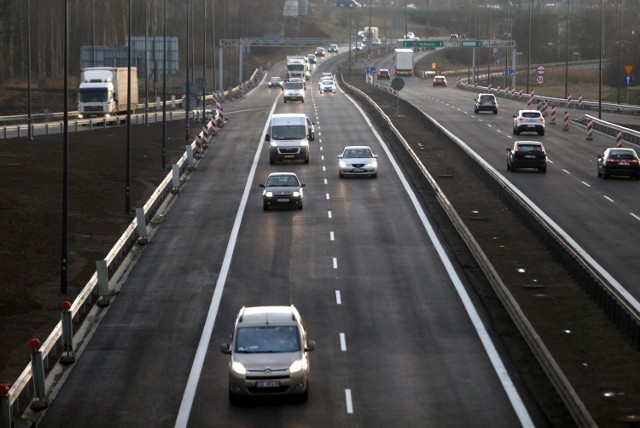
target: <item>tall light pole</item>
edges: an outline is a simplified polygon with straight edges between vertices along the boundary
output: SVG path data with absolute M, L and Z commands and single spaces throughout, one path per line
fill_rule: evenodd
M 166 170 L 166 132 L 167 128 L 166 117 L 166 84 L 167 62 L 167 0 L 164 0 L 163 37 L 163 74 L 162 117 L 163 126 L 162 127 L 162 159 L 161 166 L 163 171 Z
M 602 117 L 602 62 L 603 40 L 603 0 L 600 0 L 600 21 L 599 34 L 600 38 L 599 47 L 599 85 L 598 96 L 598 118 L 601 119 Z
M 621 102 L 621 84 L 622 72 L 621 74 L 622 66 L 622 43 L 623 45 L 622 38 L 622 14 L 623 4 L 624 0 L 619 0 L 618 4 L 619 12 L 619 35 L 618 39 L 619 49 L 618 54 L 619 58 L 618 69 L 618 84 L 617 99 L 617 103 L 620 104 Z
M 28 114 L 28 138 L 31 139 L 33 138 L 32 132 L 31 119 L 31 35 L 30 12 L 30 0 L 27 0 L 27 41 L 27 68 L 28 98 L 27 102 Z
M 528 40 L 528 48 L 527 59 L 526 82 L 526 93 L 529 94 L 530 74 L 530 65 L 531 51 L 531 47 L 532 13 L 532 0 L 529 0 L 529 17 Z
M 68 101 L 68 0 L 64 0 L 64 50 L 63 54 L 64 58 L 63 111 L 63 171 L 62 214 L 61 264 L 61 294 L 65 295 L 67 292 L 67 276 L 68 254 L 68 112 L 69 108 Z
M 129 0 L 128 5 L 128 69 L 127 92 L 127 128 L 126 147 L 125 188 L 125 212 L 128 214 L 131 210 L 131 97 L 132 88 L 131 81 L 132 77 L 131 73 L 132 71 L 131 64 L 132 60 L 131 56 L 132 46 L 132 36 L 131 32 L 132 20 L 132 0 Z
M 565 29 L 566 33 L 566 48 L 565 71 L 565 93 L 564 98 L 567 99 L 568 97 L 568 82 L 569 60 L 569 55 L 570 49 L 569 44 L 570 14 L 570 0 L 567 0 L 566 23 Z

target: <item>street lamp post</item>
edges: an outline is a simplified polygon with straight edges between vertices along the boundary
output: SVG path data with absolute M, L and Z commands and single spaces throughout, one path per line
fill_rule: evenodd
M 127 92 L 127 125 L 126 148 L 126 165 L 125 169 L 126 174 L 125 183 L 125 212 L 128 214 L 131 210 L 131 129 L 131 94 L 132 88 L 131 81 L 132 77 L 131 75 L 132 71 L 131 67 L 132 57 L 132 35 L 131 31 L 132 21 L 132 0 L 129 0 L 128 5 L 128 69 Z
M 566 43 L 566 47 L 565 70 L 565 94 L 564 96 L 566 100 L 568 97 L 568 82 L 569 60 L 569 50 L 570 52 L 569 43 L 569 35 L 570 23 L 569 19 L 570 15 L 570 0 L 567 0 L 566 23 L 565 33 Z
M 62 206 L 62 237 L 61 242 L 62 246 L 61 257 L 61 294 L 67 294 L 67 277 L 68 255 L 68 112 L 69 108 L 68 101 L 68 0 L 64 0 L 64 55 L 63 113 L 63 177 Z
M 528 46 L 527 59 L 526 82 L 526 93 L 529 94 L 530 76 L 530 69 L 531 47 L 531 37 L 532 15 L 532 0 L 529 0 L 529 17 L 528 40 Z
M 602 119 L 602 62 L 603 40 L 603 0 L 600 0 L 600 23 L 599 34 L 600 38 L 599 47 L 599 72 L 598 109 L 598 119 Z
M 619 33 L 618 42 L 619 46 L 618 54 L 619 58 L 618 65 L 618 84 L 617 99 L 617 103 L 620 104 L 621 102 L 621 83 L 622 71 L 622 43 L 623 45 L 622 36 L 622 14 L 623 4 L 624 0 L 619 0 L 618 4 L 619 12 Z
M 164 0 L 163 37 L 163 90 L 162 101 L 163 99 L 162 108 L 162 120 L 163 124 L 162 129 L 162 148 L 161 152 L 162 157 L 161 166 L 163 171 L 166 170 L 166 133 L 167 129 L 166 114 L 166 84 L 167 62 L 167 0 Z

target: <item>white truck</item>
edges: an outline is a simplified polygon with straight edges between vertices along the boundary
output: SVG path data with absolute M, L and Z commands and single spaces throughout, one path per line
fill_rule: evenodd
M 80 118 L 84 117 L 99 116 L 109 117 L 127 112 L 128 104 L 128 67 L 90 67 L 81 70 L 81 79 L 78 94 L 78 110 Z M 131 109 L 134 113 L 138 103 L 138 89 L 137 68 L 131 67 Z
M 310 68 L 309 63 L 307 57 L 299 56 L 288 56 L 287 59 L 286 69 L 287 73 L 287 80 L 291 78 L 299 78 L 305 80 L 309 80 L 310 76 Z
M 395 76 L 413 76 L 413 49 L 405 48 L 395 48 L 394 58 Z
M 367 40 L 375 40 L 379 38 L 379 32 L 378 27 L 371 27 L 365 26 L 363 31 L 364 37 Z

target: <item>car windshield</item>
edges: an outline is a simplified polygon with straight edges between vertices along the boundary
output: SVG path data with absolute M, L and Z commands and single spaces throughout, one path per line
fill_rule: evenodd
M 612 158 L 625 159 L 633 159 L 635 158 L 634 154 L 630 151 L 623 151 L 620 150 L 616 151 L 610 151 L 608 157 Z
M 542 115 L 538 112 L 523 112 L 522 115 L 523 117 L 528 118 L 537 118 L 541 116 Z
M 305 126 L 302 124 L 298 124 L 294 125 L 274 125 L 272 128 L 271 138 L 275 140 L 299 140 L 305 138 L 306 134 Z
M 373 157 L 371 151 L 367 148 L 354 148 L 352 149 L 346 149 L 344 152 L 343 157 L 346 158 L 369 158 Z
M 538 145 L 518 145 L 518 147 L 519 151 L 528 152 L 541 152 L 542 150 L 542 146 Z
M 294 352 L 301 350 L 299 332 L 297 326 L 263 326 L 259 327 L 245 327 L 237 329 L 237 335 L 235 345 L 235 352 L 242 353 L 271 353 Z
M 266 187 L 269 187 L 278 186 L 276 187 L 285 186 L 299 187 L 299 182 L 295 176 L 291 175 L 278 175 L 276 176 L 272 176 L 267 179 Z
M 480 98 L 481 100 L 486 101 L 492 101 L 494 100 L 494 96 L 490 95 L 482 95 Z

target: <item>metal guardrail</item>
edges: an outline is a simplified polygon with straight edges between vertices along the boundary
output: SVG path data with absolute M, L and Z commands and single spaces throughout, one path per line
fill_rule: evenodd
M 7 393 L 10 410 L 10 427 L 16 415 L 20 414 L 25 410 L 33 395 L 31 382 L 33 374 L 31 363 L 29 363 L 9 389 Z M 137 218 L 134 218 L 111 250 L 104 259 L 110 276 L 117 271 L 137 241 Z M 73 319 L 78 321 L 81 316 L 85 315 L 96 299 L 98 279 L 96 271 L 73 302 L 69 311 Z M 164 179 L 152 194 L 143 208 L 145 221 L 149 222 L 169 195 L 173 187 L 173 170 Z M 42 354 L 45 367 L 47 370 L 52 361 L 54 364 L 62 353 L 62 346 L 60 342 L 62 337 L 62 324 L 60 320 L 39 349 Z M 250 80 L 221 94 L 225 99 L 234 99 L 244 94 L 258 85 L 265 74 L 257 68 L 252 75 Z M 180 176 L 189 169 L 188 155 L 186 151 L 177 162 Z M 10 428 L 4 426 L 4 414 L 0 414 L 0 428 Z M 191 111 L 194 116 L 199 115 L 201 111 Z M 195 141 L 191 143 L 191 148 L 195 149 L 196 145 Z M 20 405 L 26 403 L 22 408 Z
M 479 177 L 491 187 L 517 216 L 524 221 L 546 244 L 549 249 L 578 280 L 582 286 L 594 299 L 620 329 L 635 348 L 640 350 L 640 310 L 633 303 L 627 302 L 617 286 L 606 281 L 597 268 L 592 266 L 585 257 L 585 253 L 569 238 L 556 228 L 555 224 L 542 213 L 531 207 L 526 199 L 508 183 L 503 182 L 494 172 L 493 168 L 480 158 L 460 140 L 410 102 L 403 100 L 412 108 L 419 110 L 436 133 L 442 135 L 455 143 L 465 152 Z M 478 245 L 436 183 L 414 154 L 410 152 L 435 192 L 443 208 L 471 251 L 522 335 L 528 344 L 578 425 L 586 427 L 597 426 L 590 414 L 542 341 L 528 321 L 517 303 L 511 295 Z M 342 81 L 352 90 L 375 107 L 378 112 L 407 148 L 408 146 L 391 121 L 384 113 L 367 95 Z

